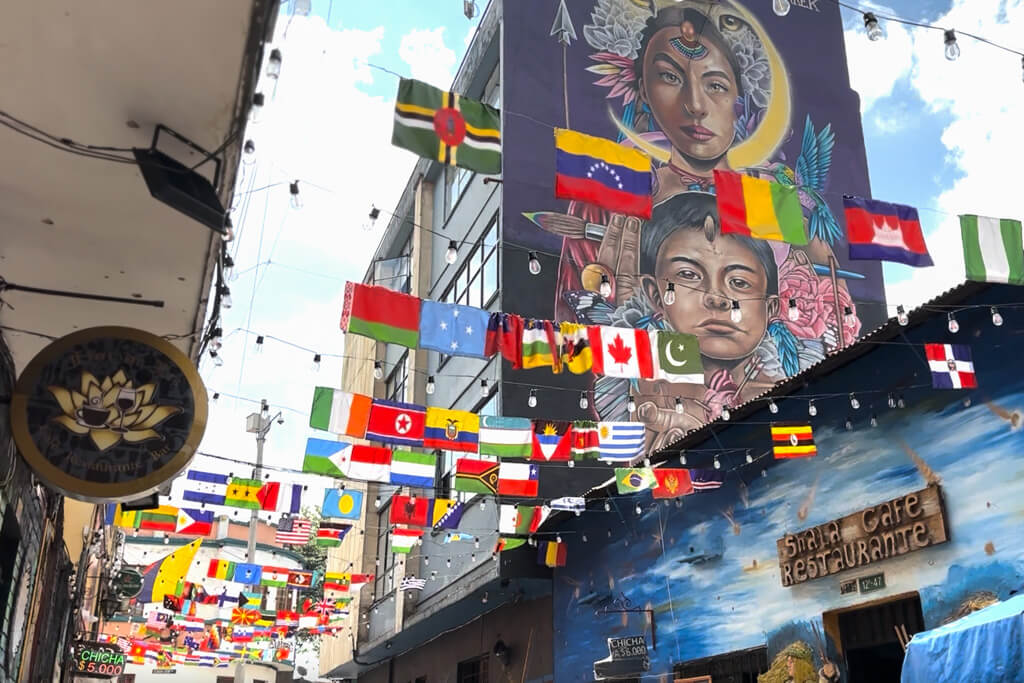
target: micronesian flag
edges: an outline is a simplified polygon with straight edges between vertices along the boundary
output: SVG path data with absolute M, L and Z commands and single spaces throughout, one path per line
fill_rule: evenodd
M 462 305 L 424 300 L 422 304 L 420 319 L 420 348 L 435 350 L 448 355 L 486 358 L 485 347 L 488 325 L 491 314 L 483 309 Z
M 916 267 L 932 266 L 933 262 L 928 252 L 917 211 L 914 207 L 852 196 L 844 196 L 843 200 L 846 220 L 850 259 L 865 260 L 881 260 L 897 262 Z

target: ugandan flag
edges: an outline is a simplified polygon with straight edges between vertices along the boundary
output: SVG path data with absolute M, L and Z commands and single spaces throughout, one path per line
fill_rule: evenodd
M 813 457 L 817 451 L 814 440 L 811 425 L 804 423 L 773 423 L 771 429 L 774 457 L 776 459 L 784 459 L 802 457 Z
M 462 167 L 476 172 L 493 175 L 501 173 L 500 114 L 494 107 L 449 91 L 444 91 L 414 79 L 401 79 L 396 100 L 392 144 L 422 156 L 449 165 Z

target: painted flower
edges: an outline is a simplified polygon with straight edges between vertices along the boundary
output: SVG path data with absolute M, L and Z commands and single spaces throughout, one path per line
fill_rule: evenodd
M 839 286 L 839 316 L 842 321 L 844 342 L 848 344 L 857 338 L 861 329 L 861 322 L 857 315 L 856 306 L 846 288 Z M 838 329 L 833 285 L 831 279 L 827 277 L 821 277 L 819 284 L 819 292 L 823 305 L 827 324 L 834 329 Z M 846 307 L 850 307 L 851 315 L 845 315 Z
M 179 407 L 152 404 L 156 384 L 146 384 L 135 388 L 122 370 L 118 370 L 115 374 L 100 381 L 89 372 L 83 371 L 79 391 L 57 386 L 47 387 L 61 408 L 63 414 L 52 419 L 66 429 L 77 435 L 89 435 L 96 447 L 101 451 L 107 450 L 123 440 L 134 443 L 163 438 L 154 428 L 181 411 Z
M 803 339 L 820 339 L 826 329 L 827 323 L 825 315 L 825 306 L 821 292 L 820 279 L 809 266 L 799 264 L 788 258 L 779 268 L 779 281 L 780 313 L 782 321 L 794 336 Z M 797 314 L 794 321 L 790 308 L 791 300 L 795 303 Z
M 585 70 L 602 76 L 593 84 L 611 88 L 605 99 L 613 99 L 622 95 L 624 105 L 631 103 L 635 98 L 637 92 L 635 64 L 633 60 L 610 52 L 599 52 L 590 56 L 591 59 L 600 63 L 589 67 Z

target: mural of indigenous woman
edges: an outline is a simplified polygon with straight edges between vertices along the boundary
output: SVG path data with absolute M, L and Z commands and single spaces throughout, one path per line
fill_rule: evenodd
M 641 148 L 654 159 L 653 213 L 649 220 L 614 214 L 581 204 L 570 204 L 567 212 L 530 211 L 523 214 L 539 228 L 564 237 L 554 303 L 555 318 L 585 323 L 675 330 L 699 337 L 705 372 L 705 386 L 642 381 L 628 388 L 624 380 L 597 378 L 594 406 L 601 419 L 627 419 L 626 398 L 631 391 L 638 403 L 636 418 L 649 425 L 649 449 L 662 447 L 719 415 L 723 407 L 738 404 L 822 359 L 827 352 L 858 337 L 862 325 L 844 279 L 861 277 L 839 268 L 832 247 L 844 235 L 823 196 L 829 175 L 835 138 L 830 125 L 817 128 L 808 115 L 800 122 L 800 152 L 791 167 L 780 149 L 792 133 L 790 80 L 779 53 L 757 19 L 736 0 L 597 0 L 582 35 L 593 50 L 587 71 L 598 76 L 594 86 L 605 89 L 610 118 L 621 144 Z M 798 187 L 810 243 L 803 248 L 720 232 L 713 181 L 714 170 L 736 170 Z M 610 298 L 598 294 L 603 275 L 613 286 Z M 674 284 L 675 300 L 668 304 L 663 294 L 669 281 Z M 729 315 L 732 301 L 740 302 L 740 320 Z M 683 415 L 674 410 L 676 396 L 684 399 Z

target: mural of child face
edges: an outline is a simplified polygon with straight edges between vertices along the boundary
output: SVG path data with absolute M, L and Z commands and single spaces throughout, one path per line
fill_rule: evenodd
M 706 162 L 718 160 L 724 156 L 733 142 L 736 117 L 734 106 L 738 93 L 737 76 L 721 47 L 710 40 L 701 40 L 687 20 L 679 27 L 663 28 L 653 35 L 643 55 L 641 92 L 660 128 L 677 151 L 693 160 Z
M 703 356 L 721 360 L 735 360 L 747 357 L 756 349 L 765 334 L 772 306 L 777 304 L 776 296 L 768 297 L 768 278 L 761 260 L 742 242 L 727 235 L 720 235 L 710 242 L 701 229 L 684 228 L 675 231 L 661 244 L 657 255 L 654 278 L 644 278 L 648 297 L 659 304 L 667 321 L 675 331 L 697 335 Z M 667 280 L 676 283 L 676 299 L 672 305 L 665 305 L 660 294 Z M 741 317 L 739 323 L 731 320 L 732 301 L 739 301 Z

